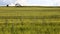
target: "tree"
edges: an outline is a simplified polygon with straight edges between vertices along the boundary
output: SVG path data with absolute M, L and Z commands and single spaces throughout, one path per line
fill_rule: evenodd
M 18 3 L 15 4 L 16 7 L 20 7 L 21 5 Z
M 7 6 L 8 7 L 9 7 L 8 3 Z

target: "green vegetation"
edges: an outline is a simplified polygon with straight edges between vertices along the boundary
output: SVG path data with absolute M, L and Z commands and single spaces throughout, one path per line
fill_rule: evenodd
M 0 7 L 0 34 L 60 34 L 60 8 L 54 7 Z

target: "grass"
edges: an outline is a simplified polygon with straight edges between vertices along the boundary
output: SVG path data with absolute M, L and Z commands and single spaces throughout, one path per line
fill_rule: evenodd
M 60 34 L 60 8 L 58 7 L 0 7 L 0 34 Z

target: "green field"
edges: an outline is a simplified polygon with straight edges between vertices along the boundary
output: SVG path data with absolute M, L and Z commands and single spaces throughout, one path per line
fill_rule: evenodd
M 0 34 L 60 34 L 60 8 L 56 7 L 0 7 Z

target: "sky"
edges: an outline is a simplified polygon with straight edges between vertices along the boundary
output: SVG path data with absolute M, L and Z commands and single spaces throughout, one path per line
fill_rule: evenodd
M 2 6 L 9 4 L 11 6 L 13 6 L 17 3 L 21 4 L 23 6 L 60 6 L 60 0 L 0 0 L 0 6 L 4 5 Z

